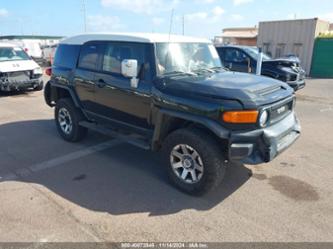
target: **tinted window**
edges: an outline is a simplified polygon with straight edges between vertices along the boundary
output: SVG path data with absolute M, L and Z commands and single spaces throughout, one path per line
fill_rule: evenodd
M 121 73 L 121 62 L 125 59 L 134 59 L 138 61 L 138 71 L 145 62 L 145 48 L 146 48 L 145 44 L 127 43 L 110 43 L 106 44 L 105 52 L 103 58 L 103 67 L 102 65 L 103 71 L 105 71 L 115 73 Z
M 249 57 L 246 54 L 241 51 L 237 49 L 232 49 L 226 49 L 225 52 L 225 61 L 230 62 L 241 63 L 245 61 Z
M 59 45 L 58 49 L 57 47 L 55 58 L 54 61 L 54 65 L 56 66 L 69 68 L 73 68 L 76 66 L 77 60 L 79 54 L 80 46 L 76 45 Z
M 80 54 L 79 65 L 77 65 L 81 68 L 87 69 L 91 69 L 93 70 L 97 69 L 98 63 L 99 54 L 101 50 L 102 46 L 101 44 L 96 44 L 90 43 L 82 46 Z

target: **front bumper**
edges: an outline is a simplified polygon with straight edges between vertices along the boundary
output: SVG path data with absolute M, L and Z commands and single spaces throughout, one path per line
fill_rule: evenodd
M 289 86 L 293 88 L 295 92 L 296 91 L 299 90 L 305 87 L 306 84 L 304 79 L 302 80 L 294 81 L 286 82 Z
M 234 161 L 240 161 L 247 164 L 258 164 L 266 162 L 269 162 L 293 144 L 300 135 L 301 129 L 299 122 L 294 112 L 291 112 L 289 115 L 279 122 L 267 128 L 244 132 L 232 132 L 230 136 L 229 149 L 229 160 Z
M 5 81 L 1 81 L 0 84 L 0 90 L 3 91 L 12 91 L 25 90 L 31 88 L 35 88 L 42 84 L 43 82 L 41 78 L 36 78 L 38 79 L 33 79 L 21 81 L 9 81 L 11 80 Z

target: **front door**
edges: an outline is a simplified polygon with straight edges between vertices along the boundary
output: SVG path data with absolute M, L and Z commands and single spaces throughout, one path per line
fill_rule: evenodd
M 95 75 L 95 82 L 96 88 L 95 97 L 95 101 L 97 105 L 96 114 L 107 122 L 116 120 L 135 127 L 150 128 L 151 98 L 152 78 L 150 72 L 151 65 L 149 56 L 149 52 L 151 48 L 150 44 L 121 42 L 108 42 L 104 44 L 104 51 L 100 70 Z M 137 88 L 132 88 L 130 83 L 131 79 L 124 77 L 121 73 L 121 62 L 125 59 L 134 59 L 138 61 L 138 73 L 139 83 Z
M 87 113 L 92 112 L 95 108 L 95 92 L 96 88 L 94 80 L 95 78 L 95 73 L 97 69 L 101 57 L 102 45 L 97 43 L 91 42 L 84 44 L 81 48 L 80 55 L 78 65 L 74 73 L 74 79 L 73 79 L 76 92 L 84 108 Z

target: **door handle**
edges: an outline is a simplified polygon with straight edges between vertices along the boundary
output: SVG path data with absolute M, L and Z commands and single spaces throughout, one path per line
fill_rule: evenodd
M 100 79 L 98 80 L 96 85 L 100 88 L 102 88 L 106 86 L 106 82 L 102 79 Z

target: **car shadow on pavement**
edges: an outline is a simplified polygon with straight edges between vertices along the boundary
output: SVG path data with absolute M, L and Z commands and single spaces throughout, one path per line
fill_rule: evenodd
M 31 90 L 27 89 L 29 90 L 21 91 L 12 91 L 8 92 L 4 91 L 0 91 L 0 98 L 9 97 L 15 98 L 16 97 L 31 97 L 34 95 L 31 95 L 37 91 Z
M 251 177 L 251 171 L 240 164 L 233 164 L 229 166 L 223 183 L 215 190 L 201 197 L 192 197 L 177 190 L 169 183 L 165 170 L 160 161 L 160 154 L 146 151 L 124 143 L 119 143 L 107 149 L 63 163 L 59 165 L 20 177 L 17 181 L 40 184 L 66 200 L 92 211 L 105 212 L 115 215 L 138 213 L 148 213 L 152 216 L 173 214 L 187 209 L 202 210 L 212 209 L 240 188 Z M 35 150 L 36 155 L 30 155 L 37 158 L 42 154 L 47 154 L 51 151 L 60 149 L 58 147 L 70 148 L 77 145 L 68 143 L 59 139 L 52 120 L 38 120 L 0 125 L 0 138 L 10 130 L 13 131 L 17 128 L 17 133 L 32 134 L 39 133 L 38 137 L 43 137 L 51 141 L 56 139 L 58 143 L 51 143 L 43 145 L 43 150 Z M 90 132 L 85 141 L 80 144 L 80 150 L 91 146 L 89 141 L 95 139 L 96 134 Z M 22 150 L 30 146 L 28 135 L 24 135 L 20 143 Z M 60 156 L 65 156 L 69 149 L 65 149 Z M 39 127 L 44 127 L 43 129 L 35 130 Z M 25 127 L 24 131 L 19 127 Z M 19 135 L 15 138 L 19 141 Z

